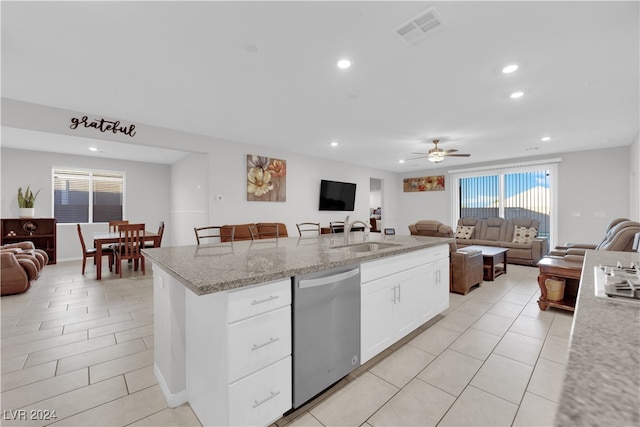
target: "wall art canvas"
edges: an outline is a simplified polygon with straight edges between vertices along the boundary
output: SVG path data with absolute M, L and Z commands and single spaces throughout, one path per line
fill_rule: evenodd
M 445 188 L 445 179 L 444 174 L 440 176 L 430 176 L 411 178 L 407 178 L 403 180 L 403 188 L 404 192 L 411 192 L 434 191 L 443 191 Z
M 269 157 L 253 155 L 247 155 L 247 201 L 261 201 L 286 202 L 286 161 Z

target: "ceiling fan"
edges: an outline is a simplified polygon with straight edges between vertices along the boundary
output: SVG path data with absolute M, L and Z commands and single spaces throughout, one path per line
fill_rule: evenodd
M 451 149 L 445 150 L 438 148 L 439 139 L 435 139 L 432 141 L 436 147 L 429 150 L 427 154 L 410 160 L 412 160 L 426 157 L 430 161 L 436 163 L 442 162 L 444 159 L 444 157 L 470 157 L 470 154 L 452 154 L 459 151 L 455 149 Z M 425 154 L 423 153 L 412 153 L 415 154 Z

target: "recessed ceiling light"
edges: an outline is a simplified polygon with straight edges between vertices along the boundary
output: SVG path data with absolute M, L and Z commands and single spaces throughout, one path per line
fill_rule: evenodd
M 337 62 L 337 66 L 342 69 L 346 69 L 350 67 L 352 63 L 351 62 L 349 59 L 342 59 Z
M 524 92 L 520 91 L 518 91 L 513 93 L 509 96 L 513 99 L 519 98 L 523 96 L 524 94 Z
M 548 140 L 549 142 L 551 138 L 548 136 L 544 136 L 546 137 L 542 137 L 541 140 L 542 141 L 547 142 Z
M 98 150 L 98 148 L 94 147 L 89 147 L 89 150 L 95 152 L 99 151 Z
M 508 74 L 514 72 L 518 69 L 518 65 L 513 64 L 511 65 L 505 66 L 502 70 L 503 73 Z
M 336 141 L 333 141 L 329 144 L 333 147 L 336 147 L 340 144 Z
M 405 161 L 405 160 L 402 159 L 397 162 L 401 164 L 406 162 Z

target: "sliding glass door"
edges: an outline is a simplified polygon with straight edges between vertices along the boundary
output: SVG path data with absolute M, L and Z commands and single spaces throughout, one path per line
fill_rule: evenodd
M 506 165 L 498 167 L 450 172 L 454 190 L 452 194 L 452 211 L 454 215 L 452 221 L 455 225 L 459 218 L 470 216 L 482 218 L 499 217 L 510 219 L 520 217 L 528 217 L 538 220 L 541 224 L 537 235 L 553 240 L 554 218 L 554 207 L 557 202 L 555 179 L 557 168 L 557 161 L 534 164 Z

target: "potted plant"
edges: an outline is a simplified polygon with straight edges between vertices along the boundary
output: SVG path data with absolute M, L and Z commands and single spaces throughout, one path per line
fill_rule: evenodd
M 30 190 L 30 186 L 28 186 L 23 194 L 22 187 L 19 188 L 18 193 L 18 202 L 20 210 L 19 218 L 33 218 L 34 214 L 34 203 L 40 191 L 39 189 L 35 194 Z

